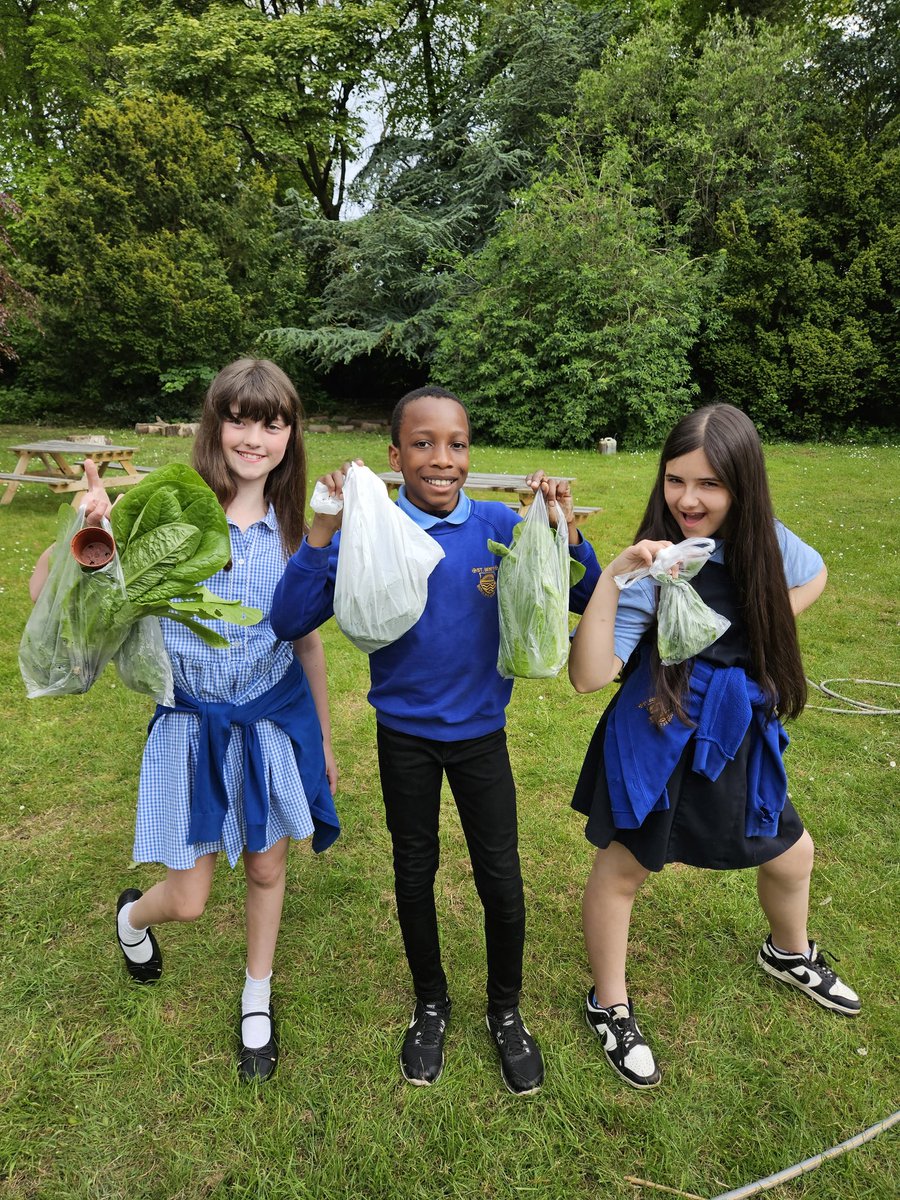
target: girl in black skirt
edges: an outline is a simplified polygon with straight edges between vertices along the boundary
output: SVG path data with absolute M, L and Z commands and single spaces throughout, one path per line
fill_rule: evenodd
M 860 1001 L 825 962 L 806 930 L 814 847 L 789 799 L 781 756 L 788 740 L 779 718 L 798 717 L 806 701 L 806 688 L 794 618 L 820 596 L 828 576 L 821 556 L 774 519 L 760 440 L 750 419 L 730 405 L 714 405 L 689 414 L 676 425 L 663 448 L 657 479 L 635 541 L 605 569 L 573 640 L 568 674 L 577 692 L 599 691 L 623 671 L 623 685 L 603 714 L 588 750 L 572 803 L 587 816 L 586 836 L 598 848 L 583 900 L 583 926 L 595 986 L 587 997 L 587 1022 L 601 1039 L 610 1064 L 631 1085 L 643 1089 L 659 1083 L 659 1067 L 636 1022 L 624 978 L 629 927 L 635 893 L 650 873 L 673 861 L 715 869 L 756 867 L 759 899 L 771 929 L 758 955 L 759 965 L 774 977 L 799 988 L 819 1004 L 849 1017 L 859 1013 Z M 691 582 L 707 605 L 730 620 L 730 628 L 708 648 L 682 664 L 662 667 L 656 648 L 656 586 L 645 577 L 620 594 L 613 576 L 649 566 L 660 549 L 693 536 L 714 538 L 717 549 Z

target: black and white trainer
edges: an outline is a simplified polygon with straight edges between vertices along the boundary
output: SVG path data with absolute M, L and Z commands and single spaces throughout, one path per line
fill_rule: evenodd
M 444 1066 L 444 1041 L 446 1028 L 450 1018 L 451 1004 L 449 997 L 444 1003 L 436 1002 L 423 1003 L 417 1000 L 404 1040 L 400 1056 L 401 1071 L 407 1081 L 417 1086 L 428 1086 L 438 1081 Z
M 770 975 L 801 990 L 822 1006 L 849 1017 L 858 1016 L 862 1003 L 856 993 L 842 981 L 825 959 L 815 943 L 811 943 L 808 955 L 782 952 L 773 945 L 769 934 L 758 954 L 758 964 Z
M 516 1095 L 527 1096 L 537 1093 L 544 1082 L 544 1064 L 539 1046 L 523 1022 L 517 1006 L 496 1013 L 489 1010 L 486 1017 L 487 1027 L 498 1049 L 503 1080 L 509 1091 Z
M 652 1088 L 660 1082 L 661 1076 L 652 1051 L 643 1036 L 636 1022 L 631 1001 L 606 1008 L 596 1004 L 593 989 L 587 994 L 586 1017 L 587 1024 L 601 1040 L 605 1054 L 611 1066 L 630 1085 L 639 1089 Z

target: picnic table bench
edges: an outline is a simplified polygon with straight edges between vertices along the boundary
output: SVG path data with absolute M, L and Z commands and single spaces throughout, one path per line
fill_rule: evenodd
M 90 458 L 96 465 L 104 488 L 122 488 L 138 483 L 151 468 L 138 466 L 133 460 L 135 448 L 80 441 L 71 441 L 62 439 L 37 442 L 8 447 L 18 457 L 14 471 L 0 473 L 0 480 L 6 487 L 0 505 L 9 505 L 21 484 L 39 483 L 48 486 L 54 493 L 74 493 L 73 506 L 79 504 L 79 494 L 88 488 L 83 464 L 85 458 Z M 107 474 L 109 468 L 114 468 L 113 474 Z
M 515 493 L 518 498 L 514 501 L 507 500 L 503 502 L 523 514 L 534 498 L 534 494 L 524 475 L 469 472 L 464 487 L 467 492 L 480 491 L 492 493 Z M 388 471 L 379 473 L 379 477 L 386 483 L 389 491 L 397 490 L 403 482 L 403 475 L 398 472 Z M 602 510 L 597 506 L 574 506 L 574 515 L 576 524 L 580 525 L 591 516 Z M 575 482 L 575 477 L 554 476 L 570 483 Z

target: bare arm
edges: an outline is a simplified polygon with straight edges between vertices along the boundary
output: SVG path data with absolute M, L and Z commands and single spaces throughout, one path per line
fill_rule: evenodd
M 823 566 L 819 574 L 805 584 L 789 589 L 789 596 L 793 614 L 798 615 L 815 602 L 824 590 L 827 580 L 827 568 Z
M 84 470 L 88 483 L 88 488 L 80 506 L 83 511 L 85 524 L 100 526 L 104 519 L 108 519 L 112 506 L 105 489 L 102 484 L 96 465 L 89 458 L 84 461 Z M 46 583 L 49 572 L 49 559 L 54 546 L 50 546 L 41 555 L 36 563 L 29 581 L 29 589 L 32 602 L 36 601 Z
M 327 775 L 332 795 L 336 793 L 338 778 L 338 770 L 331 746 L 331 731 L 324 648 L 319 633 L 314 631 L 294 642 L 294 651 L 307 677 L 322 731 Z
M 620 593 L 613 576 L 650 565 L 659 550 L 672 544 L 666 541 L 655 542 L 646 540 L 627 548 L 610 563 L 602 573 L 574 636 L 569 659 L 569 677 L 576 691 L 584 693 L 600 690 L 612 681 L 622 668 L 622 660 L 615 654 L 614 645 L 615 618 Z

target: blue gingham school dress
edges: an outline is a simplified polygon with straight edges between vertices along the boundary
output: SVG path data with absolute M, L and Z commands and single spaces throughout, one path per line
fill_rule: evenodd
M 219 621 L 207 623 L 231 642 L 228 650 L 209 647 L 180 623 L 162 620 L 163 637 L 172 663 L 175 686 L 204 703 L 221 702 L 240 704 L 256 699 L 279 682 L 294 660 L 293 645 L 276 639 L 269 622 L 272 596 L 286 564 L 275 510 L 270 506 L 266 517 L 243 531 L 229 520 L 233 567 L 210 578 L 206 584 L 215 595 L 260 609 L 264 615 L 258 625 L 243 627 Z M 232 728 L 223 769 L 228 805 L 219 841 L 188 844 L 193 780 L 199 740 L 199 719 L 192 713 L 166 712 L 155 721 L 149 734 L 141 767 L 133 857 L 136 862 L 159 862 L 172 869 L 189 869 L 204 854 L 224 851 L 233 868 L 247 843 L 243 806 L 243 745 L 241 729 Z M 299 840 L 311 837 L 315 828 L 288 734 L 269 720 L 260 720 L 257 729 L 269 792 L 265 850 L 286 836 Z

